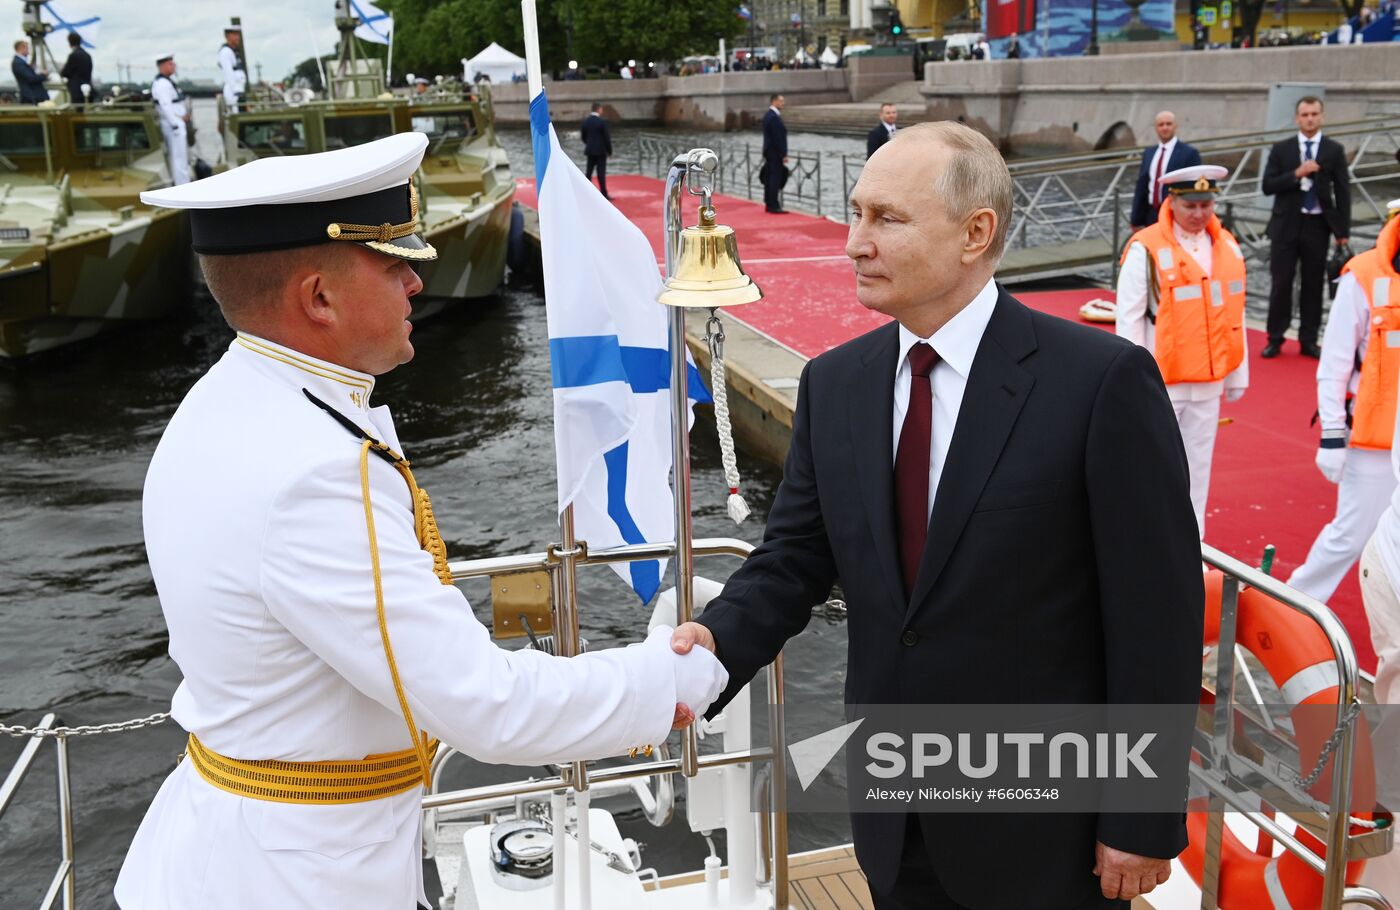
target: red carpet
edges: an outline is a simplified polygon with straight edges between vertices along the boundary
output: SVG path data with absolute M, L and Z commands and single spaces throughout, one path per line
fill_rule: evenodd
M 1291 342 L 1278 360 L 1264 361 L 1257 356 L 1265 341 L 1262 332 L 1249 331 L 1251 387 L 1240 403 L 1222 405 L 1222 417 L 1231 421 L 1221 427 L 1216 449 L 1207 519 L 1207 539 L 1213 546 L 1256 565 L 1266 544 L 1277 546 L 1274 574 L 1284 578 L 1305 558 L 1314 537 L 1334 512 L 1336 487 L 1326 481 L 1313 465 L 1318 432 L 1308 424 L 1315 407 L 1314 361 L 1300 357 Z M 843 251 L 847 227 L 827 219 L 795 213 L 778 216 L 765 213 L 760 203 L 718 195 L 718 220 L 735 228 L 745 270 L 764 289 L 765 301 L 727 312 L 808 358 L 885 323 L 888 318 L 865 309 L 856 301 L 853 273 Z M 661 257 L 662 185 L 658 179 L 616 175 L 608 180 L 613 203 L 647 234 Z M 1374 670 L 1375 662 L 1354 568 L 1329 604 L 1350 632 L 1363 669 Z M 1076 320 L 1079 306 L 1093 296 L 1112 296 L 1096 289 L 1018 293 L 1020 301 L 1048 313 Z M 521 180 L 516 195 L 523 205 L 536 205 L 533 181 Z M 696 222 L 694 197 L 687 202 L 685 224 Z

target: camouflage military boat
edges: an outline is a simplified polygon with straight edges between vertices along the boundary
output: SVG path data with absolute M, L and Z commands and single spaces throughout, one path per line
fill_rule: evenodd
M 0 358 L 19 358 L 83 339 L 115 325 L 164 316 L 189 295 L 190 262 L 186 219 L 180 211 L 147 209 L 139 200 L 139 192 L 170 183 L 161 137 L 151 105 L 139 103 L 75 107 L 65 103 L 52 106 L 0 106 Z
M 261 157 L 327 151 L 368 142 L 395 133 L 418 130 L 430 138 L 430 147 L 417 178 L 424 238 L 438 250 L 438 260 L 421 264 L 420 272 L 425 288 L 415 306 L 415 318 L 430 314 L 457 300 L 493 295 L 503 279 L 515 191 L 505 151 L 496 139 L 489 93 L 449 81 L 419 95 L 397 95 L 387 92 L 378 60 L 359 58 L 353 31 L 360 22 L 346 9 L 336 19 L 341 32 L 341 54 L 329 76 L 330 98 L 294 105 L 279 93 L 254 91 L 238 111 L 222 110 L 226 161 L 233 167 Z

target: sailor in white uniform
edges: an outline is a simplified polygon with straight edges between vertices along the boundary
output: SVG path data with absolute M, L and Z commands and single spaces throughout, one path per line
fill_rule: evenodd
M 172 53 L 157 58 L 158 74 L 154 79 L 150 89 L 162 133 L 173 184 L 179 186 L 190 182 L 188 140 L 190 113 L 183 93 L 173 79 L 176 69 Z
M 424 135 L 407 132 L 354 148 L 313 155 L 263 159 L 190 185 L 142 194 L 146 204 L 190 209 L 192 240 L 213 295 L 237 334 L 226 353 L 190 390 L 161 438 L 147 476 L 143 505 L 146 548 L 182 681 L 173 698 L 173 718 L 191 734 L 185 757 L 161 787 L 130 848 L 114 892 L 122 910 L 162 910 L 335 907 L 341 910 L 398 910 L 423 902 L 420 831 L 422 784 L 438 740 L 483 761 L 527 765 L 612 756 L 664 739 L 674 724 L 702 714 L 728 680 L 708 651 L 677 658 L 663 627 L 638 646 L 568 658 L 498 648 L 451 579 L 429 506 L 407 467 L 388 407 L 370 404 L 377 376 L 412 358 L 410 300 L 423 286 L 410 264 L 437 256 L 417 234 L 417 201 L 410 184 L 428 143 Z
M 1317 372 L 1318 414 L 1323 440 L 1315 461 L 1326 480 L 1338 485 L 1336 512 L 1332 520 L 1321 529 L 1304 562 L 1291 575 L 1286 583 L 1326 603 L 1351 567 L 1356 563 L 1390 501 L 1397 483 L 1391 464 L 1391 451 L 1382 444 L 1359 445 L 1348 429 L 1352 424 L 1350 409 L 1359 391 L 1370 338 L 1376 333 L 1372 325 L 1372 302 L 1355 275 L 1348 271 L 1339 281 L 1326 324 Z M 1383 377 L 1393 403 L 1398 377 L 1389 375 Z M 1388 391 L 1381 388 L 1370 388 L 1368 394 Z M 1373 305 L 1384 308 L 1384 299 Z
M 225 103 L 230 111 L 237 111 L 246 91 L 247 77 L 239 51 L 242 39 L 242 26 L 230 26 L 224 29 L 225 43 L 219 48 L 217 60 L 223 79 L 223 88 L 222 92 Z

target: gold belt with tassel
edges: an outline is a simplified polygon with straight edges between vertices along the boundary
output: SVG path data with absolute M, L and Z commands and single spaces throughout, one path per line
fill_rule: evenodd
M 375 593 L 377 618 L 388 669 L 414 747 L 397 752 L 368 756 L 364 759 L 297 762 L 278 760 L 244 760 L 228 758 L 205 747 L 192 733 L 185 752 L 202 778 L 215 787 L 239 795 L 267 801 L 310 804 L 339 804 L 369 801 L 399 794 L 430 782 L 431 762 L 440 743 L 417 728 L 402 685 L 389 637 L 368 475 L 368 459 L 371 452 L 393 465 L 409 485 L 419 545 L 433 557 L 435 573 L 443 584 L 452 585 L 452 577 L 447 565 L 446 548 L 438 530 L 427 493 L 416 484 L 407 460 L 305 390 L 306 397 L 360 438 L 360 477 Z

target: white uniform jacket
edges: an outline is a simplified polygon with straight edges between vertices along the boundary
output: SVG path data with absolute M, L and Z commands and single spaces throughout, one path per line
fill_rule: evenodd
M 151 86 L 151 95 L 157 111 L 161 127 L 168 135 L 172 133 L 183 133 L 186 125 L 187 103 L 177 87 L 171 79 L 157 75 Z
M 223 79 L 223 95 L 227 104 L 232 105 L 237 102 L 237 95 L 246 91 L 247 76 L 241 65 L 236 51 L 230 45 L 226 44 L 219 49 L 217 60 Z
M 387 407 L 368 407 L 375 379 L 240 333 L 219 362 L 195 384 L 170 422 L 153 457 L 144 491 L 144 525 L 149 561 L 169 630 L 170 653 L 185 676 L 173 698 L 173 718 L 210 748 L 230 758 L 305 761 L 361 758 L 411 747 L 380 641 L 359 470 L 360 442 L 302 394 L 308 390 L 397 451 L 401 451 Z M 483 761 L 523 765 L 620 755 L 633 746 L 662 741 L 669 731 L 676 701 L 678 666 L 666 640 L 569 659 L 497 648 L 457 587 L 441 585 L 417 540 L 407 485 L 393 466 L 371 455 L 369 469 L 389 635 L 416 723 L 431 735 Z M 421 896 L 420 791 L 346 806 L 282 804 L 235 795 L 211 786 L 186 759 L 164 783 L 139 829 L 116 885 L 116 901 L 125 910 L 162 910 L 335 907 L 341 910 L 405 910 Z
M 1319 418 L 1322 430 L 1341 430 L 1347 428 L 1346 401 L 1348 393 L 1355 393 L 1359 387 L 1360 373 L 1356 366 L 1365 358 L 1370 328 L 1370 302 L 1353 274 L 1342 275 L 1330 309 L 1323 339 L 1317 372 Z
M 1155 352 L 1155 324 L 1148 319 L 1149 291 L 1147 284 L 1151 274 L 1148 268 L 1147 249 L 1140 243 L 1134 242 L 1128 250 L 1119 273 L 1116 296 L 1116 334 Z M 1174 402 L 1207 400 L 1217 398 L 1226 390 L 1247 388 L 1249 383 L 1249 362 L 1247 336 L 1245 332 L 1245 353 L 1240 365 L 1221 381 L 1175 383 L 1167 385 L 1168 396 Z M 1213 267 L 1210 244 L 1205 244 L 1201 252 L 1192 252 L 1193 257 L 1209 277 Z M 1178 241 L 1182 242 L 1186 237 L 1179 227 L 1174 226 Z

